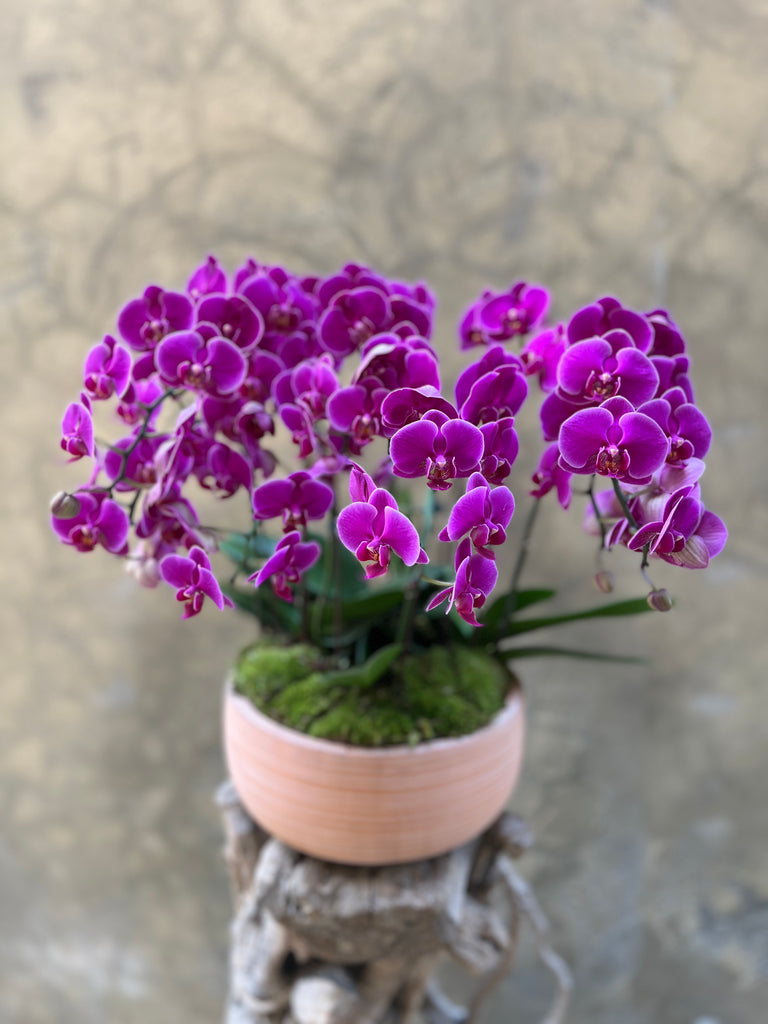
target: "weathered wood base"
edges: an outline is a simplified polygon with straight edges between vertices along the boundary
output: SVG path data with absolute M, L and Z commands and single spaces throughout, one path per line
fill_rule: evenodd
M 530 831 L 521 819 L 506 812 L 478 839 L 435 859 L 381 868 L 344 867 L 306 857 L 264 833 L 246 813 L 230 783 L 223 784 L 217 796 L 226 834 L 226 858 L 230 869 L 236 910 L 231 934 L 230 989 L 224 1024 L 452 1024 L 472 1024 L 489 995 L 511 969 L 521 920 L 531 924 L 541 960 L 552 973 L 556 987 L 554 1001 L 542 1024 L 561 1024 L 565 1020 L 571 985 L 570 970 L 549 944 L 547 922 L 528 884 L 520 877 L 513 863 L 531 844 Z M 436 967 L 446 955 L 481 981 L 467 1006 L 459 1006 L 444 996 L 435 978 Z

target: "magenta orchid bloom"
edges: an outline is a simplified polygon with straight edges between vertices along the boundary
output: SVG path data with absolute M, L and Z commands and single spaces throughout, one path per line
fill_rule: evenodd
M 71 456 L 70 461 L 77 461 L 86 456 L 94 456 L 94 432 L 91 407 L 88 396 L 83 394 L 80 402 L 72 403 L 68 406 L 62 419 L 60 447 Z
M 479 468 L 485 445 L 483 435 L 478 427 L 462 419 L 449 419 L 443 412 L 429 411 L 418 421 L 402 427 L 391 439 L 390 450 L 395 475 L 406 478 L 426 477 L 427 485 L 434 490 L 448 490 L 454 479 L 468 477 Z
M 307 521 L 321 519 L 325 516 L 333 503 L 334 493 L 330 486 L 315 478 L 305 471 L 297 471 L 285 479 L 268 481 L 255 489 L 253 496 L 253 508 L 254 518 L 261 520 L 282 516 L 284 532 L 288 533 L 306 525 Z
M 482 474 L 476 473 L 469 478 L 465 495 L 458 499 L 451 512 L 447 524 L 438 536 L 441 541 L 456 541 L 468 536 L 475 551 L 487 558 L 495 557 L 489 547 L 503 544 L 506 539 L 506 530 L 511 520 L 515 506 L 513 494 L 507 487 L 502 486 L 492 489 Z
M 302 542 L 300 531 L 292 531 L 284 536 L 277 546 L 273 555 L 268 559 L 260 570 L 247 578 L 259 587 L 269 579 L 276 594 L 289 603 L 293 603 L 293 589 L 303 575 L 316 563 L 320 556 L 320 546 L 314 541 Z
M 389 567 L 392 553 L 396 554 L 406 566 L 425 563 L 429 560 L 420 545 L 418 532 L 408 518 L 398 509 L 396 501 L 388 491 L 377 487 L 366 501 L 355 501 L 340 511 L 337 522 L 338 537 L 346 548 L 354 553 L 360 562 L 366 565 L 366 578 L 370 579 L 385 574 Z
M 666 504 L 662 520 L 642 525 L 627 543 L 631 550 L 643 551 L 647 544 L 649 552 L 671 563 L 689 568 L 706 568 L 711 558 L 721 552 L 727 538 L 726 528 L 719 517 L 706 510 L 693 493 L 694 487 L 689 485 L 671 495 Z
M 95 400 L 106 400 L 115 395 L 122 396 L 127 388 L 131 377 L 132 361 L 129 351 L 118 344 L 112 336 L 106 335 L 101 343 L 92 348 L 86 358 L 84 370 L 84 387 L 89 396 Z
M 159 563 L 159 573 L 162 579 L 176 589 L 176 600 L 185 604 L 183 618 L 187 619 L 200 613 L 206 596 L 221 610 L 225 607 L 233 607 L 233 602 L 222 591 L 211 568 L 210 560 L 202 548 L 195 546 L 190 549 L 188 556 L 168 555 Z
M 319 558 L 323 545 L 306 534 L 313 523 L 328 546 L 338 542 L 354 554 L 369 579 L 383 577 L 395 557 L 410 568 L 429 563 L 425 548 L 454 544 L 453 571 L 428 607 L 445 604 L 473 626 L 499 575 L 494 556 L 506 543 L 516 502 L 511 487 L 520 447 L 515 421 L 536 382 L 543 393 L 539 413 L 545 450 L 525 460 L 535 502 L 554 491 L 563 509 L 574 501 L 573 476 L 607 477 L 613 488 L 600 493 L 587 481 L 590 503 L 584 528 L 605 548 L 620 544 L 639 554 L 643 573 L 650 555 L 687 568 L 703 568 L 725 545 L 726 528 L 702 503 L 700 482 L 713 431 L 695 403 L 685 340 L 665 309 L 638 312 L 607 295 L 548 327 L 549 292 L 522 279 L 501 290 L 486 290 L 466 309 L 457 334 L 466 359 L 452 390 L 442 384 L 438 349 L 430 340 L 436 301 L 426 284 L 396 280 L 351 262 L 325 276 L 303 275 L 249 258 L 230 275 L 211 254 L 193 270 L 181 292 L 151 285 L 120 309 L 115 330 L 87 352 L 80 393 L 64 412 L 59 442 L 69 461 L 92 460 L 77 491 L 59 493 L 51 506 L 53 529 L 62 542 L 83 552 L 101 547 L 126 560 L 139 581 L 152 586 L 162 578 L 175 587 L 186 617 L 197 616 L 206 598 L 220 609 L 230 604 L 216 582 L 209 559 L 223 533 L 218 525 L 202 526 L 194 501 L 200 488 L 221 499 L 247 497 L 251 515 L 242 536 L 260 540 L 247 549 L 250 580 L 290 602 L 297 584 Z M 309 597 L 342 602 L 344 616 L 359 592 L 338 571 L 344 564 L 337 551 L 323 582 L 313 578 L 299 615 L 287 615 L 315 642 L 318 617 L 309 614 Z M 417 597 L 429 578 L 416 569 L 401 586 Z M 259 604 L 271 625 L 280 620 L 270 594 Z M 423 617 L 398 628 L 398 636 L 425 629 Z M 96 401 L 104 408 L 96 443 Z M 340 502 L 341 482 L 348 479 L 349 501 Z M 119 424 L 109 433 L 109 402 Z M 294 462 L 274 480 L 277 462 Z M 229 554 L 239 547 L 231 538 L 222 545 Z
M 123 508 L 107 496 L 106 492 L 94 492 L 78 491 L 74 496 L 80 508 L 74 516 L 61 518 L 54 515 L 51 520 L 53 528 L 63 542 L 74 547 L 81 552 L 89 552 L 100 546 L 111 553 L 123 556 L 128 552 L 127 541 L 129 529 L 128 515 Z
M 562 468 L 558 460 L 559 450 L 556 443 L 548 446 L 541 458 L 539 464 L 532 478 L 534 489 L 530 492 L 533 497 L 541 498 L 554 488 L 557 494 L 559 503 L 563 509 L 567 509 L 570 504 L 572 494 L 571 485 L 571 473 Z
M 647 484 L 666 459 L 670 443 L 656 421 L 634 409 L 626 399 L 618 396 L 603 403 L 600 407 L 579 410 L 566 420 L 559 433 L 560 466 L 568 472 L 580 474 L 596 474 L 613 477 L 630 484 Z
M 473 626 L 480 626 L 474 611 L 483 607 L 489 595 L 494 588 L 498 579 L 498 570 L 494 561 L 478 553 L 472 554 L 470 540 L 466 539 L 459 544 L 456 554 L 456 577 L 455 584 L 438 592 L 427 605 L 427 610 L 432 610 L 447 600 L 448 604 L 446 614 L 455 606 L 460 617 Z
M 159 343 L 156 354 L 156 365 L 161 379 L 170 386 L 182 387 L 216 396 L 229 395 L 235 392 L 245 380 L 246 362 L 239 348 L 231 342 L 215 336 L 207 342 L 202 333 L 197 331 L 174 332 Z

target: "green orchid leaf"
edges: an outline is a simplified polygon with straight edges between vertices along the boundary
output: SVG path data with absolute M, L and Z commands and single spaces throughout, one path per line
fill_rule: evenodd
M 500 632 L 506 620 L 522 610 L 534 604 L 551 599 L 557 592 L 551 588 L 537 588 L 508 593 L 497 598 L 489 607 L 481 619 L 484 629 L 495 635 Z
M 642 598 L 623 600 L 580 611 L 553 616 L 512 621 L 498 636 L 499 639 L 513 636 L 539 629 L 571 622 L 597 618 L 625 616 L 646 613 L 651 611 L 646 598 Z
M 499 652 L 499 656 L 507 661 L 514 661 L 519 659 L 535 657 L 566 657 L 584 660 L 632 664 L 648 664 L 648 659 L 638 656 L 618 655 L 571 648 L 543 645 L 507 649 Z
M 276 545 L 275 540 L 262 534 L 249 534 L 231 533 L 219 544 L 219 550 L 229 557 L 239 568 L 253 570 L 257 563 L 269 558 L 274 552 Z
M 341 619 L 345 626 L 366 623 L 374 625 L 386 614 L 401 607 L 404 599 L 402 589 L 393 590 L 389 589 L 377 591 L 359 599 L 341 603 Z M 321 617 L 321 625 L 326 628 L 333 628 L 335 609 L 332 601 L 318 602 L 322 606 Z
M 303 579 L 309 593 L 315 596 L 324 596 L 334 599 L 339 592 L 344 600 L 351 601 L 358 596 L 369 592 L 369 585 L 366 580 L 360 563 L 353 554 L 339 543 L 335 545 L 323 536 L 311 534 L 308 539 L 313 540 L 321 546 L 321 556 L 312 568 L 304 575 Z
M 388 645 L 379 649 L 361 664 L 345 670 L 327 673 L 326 678 L 330 684 L 339 684 L 353 686 L 363 689 L 371 688 L 382 679 L 390 667 L 403 651 L 402 644 L 397 643 Z
M 278 630 L 289 635 L 296 635 L 301 625 L 301 615 L 296 606 L 280 599 L 269 589 L 264 587 L 251 590 L 245 590 L 230 583 L 224 583 L 221 590 L 230 597 L 237 607 L 255 616 L 266 628 Z

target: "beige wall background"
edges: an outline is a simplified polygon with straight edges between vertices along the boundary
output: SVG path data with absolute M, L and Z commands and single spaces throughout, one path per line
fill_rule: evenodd
M 768 902 L 766 538 L 768 534 L 765 325 L 768 320 L 768 5 L 762 0 L 373 0 L 260 0 L 166 0 L 6 0 L 2 15 L 0 209 L 2 608 L 0 705 L 0 1021 L 6 1024 L 199 1024 L 219 1019 L 226 977 L 228 894 L 212 793 L 223 775 L 218 730 L 219 684 L 234 649 L 251 635 L 248 622 L 212 612 L 185 626 L 167 592 L 139 591 L 107 557 L 82 558 L 59 546 L 47 530 L 47 498 L 78 478 L 63 465 L 57 446 L 61 412 L 77 391 L 83 354 L 113 325 L 117 308 L 151 281 L 178 286 L 210 250 L 233 267 L 247 254 L 325 273 L 349 260 L 368 262 L 395 276 L 428 278 L 440 297 L 440 328 L 449 346 L 453 322 L 480 288 L 527 276 L 552 286 L 557 316 L 608 292 L 639 308 L 669 307 L 691 342 L 698 400 L 716 429 L 704 484 L 707 503 L 729 522 L 731 543 L 706 574 L 658 573 L 679 599 L 674 613 L 568 638 L 652 656 L 648 667 L 620 669 L 538 662 L 526 667 L 532 738 L 515 808 L 531 822 L 538 844 L 523 865 L 553 923 L 557 946 L 575 968 L 574 1021 L 584 1024 L 760 1024 L 768 1006 Z M 590 596 L 591 557 L 576 520 L 550 508 L 532 582 L 562 579 L 565 601 Z M 487 1021 L 538 1021 L 547 1002 L 548 979 L 526 946 L 516 975 L 502 986 Z M 639 592 L 629 562 L 618 563 L 624 589 Z

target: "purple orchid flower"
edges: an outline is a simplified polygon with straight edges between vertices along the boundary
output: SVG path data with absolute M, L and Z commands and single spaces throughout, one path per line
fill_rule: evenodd
M 418 531 L 406 516 L 399 511 L 396 500 L 388 491 L 378 488 L 371 492 L 366 501 L 354 501 L 339 512 L 337 523 L 337 530 L 339 538 L 346 548 L 355 554 L 358 560 L 366 566 L 366 578 L 370 579 L 385 574 L 389 566 L 392 553 L 396 554 L 406 566 L 428 563 L 428 557 L 420 545 Z
M 569 345 L 596 337 L 604 337 L 615 345 L 623 346 L 628 338 L 630 344 L 642 352 L 648 353 L 653 339 L 653 330 L 647 318 L 641 314 L 624 308 L 617 299 L 607 296 L 581 309 L 574 314 L 568 324 L 566 333 Z
M 217 396 L 229 395 L 237 390 L 245 379 L 246 363 L 241 351 L 232 343 L 216 336 L 207 342 L 199 331 L 180 331 L 170 335 L 159 343 L 156 354 L 156 364 L 161 380 L 172 386 L 179 386 Z
M 573 344 L 562 355 L 557 370 L 558 394 L 566 400 L 576 404 L 599 403 L 618 394 L 623 395 L 635 408 L 655 396 L 659 382 L 659 375 L 651 360 L 636 348 L 627 346 L 615 350 L 605 338 L 592 338 Z
M 318 326 L 319 338 L 325 349 L 338 359 L 345 357 L 358 349 L 371 337 L 389 329 L 393 322 L 392 310 L 386 294 L 376 288 L 362 287 L 338 293 L 321 317 Z
M 316 304 L 312 297 L 300 287 L 298 282 L 279 267 L 257 268 L 251 276 L 236 285 L 237 292 L 247 299 L 260 314 L 264 322 L 266 339 L 282 336 L 286 336 L 305 331 L 305 325 L 313 322 L 316 314 Z
M 280 409 L 287 405 L 304 407 L 315 420 L 326 416 L 326 407 L 329 399 L 339 388 L 339 380 L 334 370 L 331 358 L 327 354 L 313 360 L 307 360 L 294 367 L 279 374 L 274 381 L 273 394 L 276 403 Z
M 440 411 L 433 410 L 424 414 L 421 420 L 402 427 L 393 436 L 390 443 L 390 454 L 395 475 L 406 478 L 426 477 L 428 486 L 434 490 L 448 490 L 454 479 L 468 477 L 479 468 L 485 445 L 482 432 L 478 427 L 462 419 L 451 419 Z
M 478 426 L 501 419 L 514 417 L 526 398 L 528 391 L 528 387 L 525 377 L 517 367 L 506 364 L 498 367 L 481 377 L 474 383 L 466 400 L 460 405 L 459 412 L 461 417 Z
M 66 410 L 61 424 L 62 436 L 60 442 L 61 449 L 71 455 L 69 462 L 77 461 L 86 456 L 93 457 L 95 449 L 93 421 L 90 401 L 87 395 L 83 394 L 80 402 L 70 403 Z
M 654 399 L 643 404 L 639 410 L 656 420 L 670 440 L 670 447 L 667 459 L 667 463 L 684 463 L 692 458 L 702 459 L 709 449 L 712 436 L 712 430 L 706 418 L 696 406 L 689 402 L 683 388 L 677 387 L 666 392 L 663 397 Z
M 231 498 L 241 487 L 250 493 L 253 482 L 253 469 L 249 462 L 240 452 L 221 442 L 212 442 L 206 451 L 205 463 L 199 463 L 195 468 L 195 474 L 201 486 L 207 490 L 216 490 L 221 498 Z
M 353 502 L 365 502 L 369 501 L 370 497 L 377 488 L 377 484 L 370 475 L 365 472 L 360 466 L 355 463 L 351 463 L 351 468 L 349 486 L 349 492 Z
M 404 387 L 418 388 L 427 385 L 436 389 L 440 387 L 439 373 L 437 357 L 430 344 L 424 337 L 413 335 L 402 338 L 393 333 L 376 335 L 363 346 L 360 365 L 353 375 L 353 384 L 367 377 L 376 377 L 388 393 Z
M 75 515 L 65 519 L 52 516 L 51 524 L 63 543 L 73 546 L 80 552 L 89 552 L 100 546 L 110 552 L 121 556 L 127 553 L 127 540 L 129 528 L 129 519 L 124 509 L 103 492 L 78 491 L 73 495 L 79 504 L 79 509 Z
M 571 482 L 572 474 L 560 466 L 559 459 L 559 451 L 557 442 L 549 445 L 542 455 L 538 466 L 532 477 L 532 481 L 536 488 L 529 493 L 536 498 L 541 498 L 555 488 L 559 503 L 564 510 L 568 508 L 572 497 Z
M 177 588 L 176 599 L 185 604 L 183 618 L 187 619 L 199 614 L 207 596 L 221 611 L 225 607 L 233 607 L 233 602 L 223 594 L 212 570 L 210 560 L 202 548 L 195 546 L 190 549 L 188 556 L 168 555 L 159 563 L 159 573 L 163 580 L 173 587 Z
M 307 521 L 322 519 L 333 504 L 334 492 L 330 486 L 314 478 L 307 471 L 297 471 L 284 479 L 269 481 L 262 484 L 254 490 L 252 502 L 254 519 L 264 520 L 279 516 L 283 516 L 284 532 L 288 533 L 306 525 Z
M 455 604 L 458 613 L 463 620 L 476 627 L 480 625 L 474 612 L 484 606 L 498 579 L 498 571 L 495 561 L 480 554 L 472 554 L 470 541 L 467 537 L 459 544 L 456 554 L 456 579 L 454 585 L 444 589 L 434 596 L 427 605 L 427 611 L 431 610 L 448 600 L 446 615 Z
M 264 322 L 259 312 L 243 297 L 238 295 L 228 296 L 216 293 L 207 295 L 201 299 L 196 313 L 198 325 L 205 323 L 211 324 L 219 336 L 232 343 L 245 354 L 255 348 L 264 333 Z
M 662 520 L 642 525 L 629 541 L 627 546 L 633 550 L 643 550 L 647 544 L 649 552 L 672 564 L 688 568 L 706 568 L 711 558 L 720 553 L 727 541 L 727 529 L 720 518 L 708 511 L 692 493 L 693 487 L 687 486 L 674 493 L 666 504 Z
M 483 353 L 482 357 L 464 369 L 458 376 L 455 386 L 456 405 L 459 409 L 468 401 L 474 386 L 478 381 L 504 366 L 508 366 L 520 374 L 522 378 L 524 367 L 522 362 L 516 354 L 507 351 L 500 345 L 495 345 Z M 515 412 L 519 409 L 527 393 L 527 384 L 522 380 L 522 385 L 518 385 L 516 393 L 518 399 Z
M 345 388 L 341 388 L 332 395 L 328 403 L 327 410 L 328 419 L 334 430 L 342 433 L 349 444 L 349 450 L 354 454 L 359 454 L 362 448 L 382 432 L 382 419 L 381 415 L 382 403 L 388 392 L 376 377 L 368 377 Z
M 417 388 L 403 387 L 387 395 L 382 404 L 382 417 L 385 435 L 390 436 L 405 425 L 416 422 L 428 412 L 438 410 L 448 418 L 454 419 L 458 418 L 458 410 L 441 395 L 437 388 L 426 385 Z
M 612 477 L 631 484 L 647 484 L 666 459 L 669 443 L 662 430 L 652 418 L 634 410 L 630 402 L 619 395 L 598 407 L 579 410 L 563 423 L 559 434 L 560 464 L 565 471 L 580 474 L 598 474 Z
M 154 376 L 148 379 L 138 379 L 129 383 L 118 404 L 116 411 L 117 415 L 129 426 L 133 426 L 146 423 L 148 429 L 152 428 L 160 413 L 161 405 L 160 400 L 164 390 L 160 382 Z M 147 412 L 150 407 L 154 407 L 152 412 L 147 418 Z
M 118 328 L 121 335 L 131 348 L 139 352 L 150 352 L 170 333 L 186 330 L 192 326 L 194 315 L 193 304 L 186 295 L 165 290 L 151 284 L 144 292 L 142 296 L 127 303 L 118 316 Z
M 659 385 L 657 391 L 657 397 L 662 397 L 669 391 L 676 388 L 682 389 L 689 403 L 694 403 L 694 391 L 689 377 L 690 361 L 687 355 L 681 354 L 672 356 L 653 355 L 651 359 L 659 375 Z
M 131 435 L 116 441 L 104 455 L 103 468 L 108 478 L 114 482 L 120 477 L 124 478 L 114 486 L 119 490 L 124 491 L 153 486 L 158 480 L 157 456 L 160 449 L 170 439 L 168 434 L 156 434 L 149 436 L 140 436 L 138 429 Z
M 227 289 L 227 279 L 224 271 L 215 257 L 209 254 L 205 263 L 194 271 L 187 284 L 187 292 L 194 302 L 202 297 L 214 293 L 225 293 Z
M 483 436 L 484 446 L 480 467 L 480 471 L 485 479 L 492 484 L 500 484 L 510 475 L 512 467 L 517 457 L 519 449 L 519 442 L 517 434 L 514 428 L 514 420 L 510 417 L 506 417 L 487 424 L 483 424 L 480 429 Z
M 278 544 L 273 555 L 268 559 L 259 571 L 247 578 L 255 583 L 256 587 L 261 586 L 266 580 L 271 579 L 273 588 L 276 594 L 289 603 L 293 603 L 293 588 L 299 581 L 302 575 L 310 569 L 320 558 L 320 546 L 314 541 L 302 542 L 300 531 L 292 531 L 284 536 Z
M 127 349 L 119 345 L 112 336 L 106 335 L 101 343 L 92 348 L 86 358 L 84 370 L 84 385 L 86 391 L 92 399 L 99 400 L 109 399 L 115 394 L 122 396 L 126 390 L 130 380 L 132 364 L 131 356 Z
M 537 334 L 527 342 L 520 353 L 520 357 L 526 376 L 538 376 L 541 390 L 547 393 L 553 392 L 557 384 L 557 370 L 560 359 L 566 347 L 565 328 L 563 324 L 559 323 L 554 327 Z
M 490 546 L 502 545 L 506 539 L 506 530 L 511 520 L 516 505 L 511 491 L 505 485 L 492 489 L 481 474 L 475 472 L 468 480 L 466 493 L 457 501 L 450 513 L 447 525 L 439 533 L 439 539 L 444 542 L 461 540 L 467 535 L 476 552 L 486 558 L 494 558 Z
M 197 514 L 191 502 L 181 494 L 182 484 L 178 479 L 169 481 L 163 489 L 157 485 L 148 492 L 142 503 L 140 516 L 135 528 L 138 539 L 152 541 L 158 559 L 168 553 L 173 553 L 180 547 L 190 548 L 194 546 L 207 547 L 209 543 L 200 527 Z
M 509 340 L 514 337 L 527 334 L 542 322 L 546 314 L 550 299 L 549 293 L 543 287 L 520 281 L 512 285 L 508 291 L 501 293 L 486 291 L 466 312 L 460 324 L 459 331 L 462 349 Z
M 653 340 L 648 355 L 659 355 L 673 357 L 685 353 L 686 347 L 685 340 L 674 322 L 665 310 L 655 310 L 646 314 L 646 318 L 649 322 L 653 330 Z

